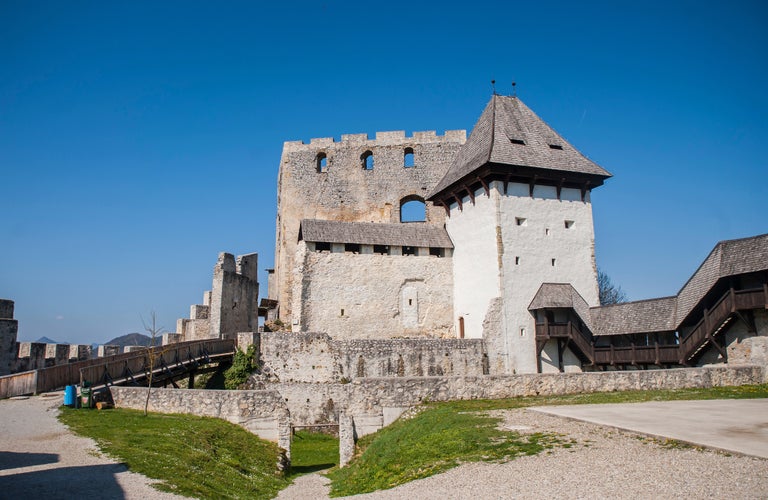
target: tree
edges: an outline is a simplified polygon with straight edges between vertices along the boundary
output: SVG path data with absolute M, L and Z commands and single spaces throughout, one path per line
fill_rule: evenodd
M 151 393 L 153 378 L 153 372 L 157 360 L 163 353 L 163 351 L 155 348 L 158 344 L 158 336 L 162 336 L 165 332 L 165 328 L 156 326 L 156 315 L 155 311 L 151 311 L 149 324 L 142 317 L 142 323 L 146 332 L 148 333 L 151 339 L 146 352 L 149 367 L 147 376 L 148 388 L 144 408 L 144 416 L 148 415 L 148 405 Z
M 620 286 L 614 284 L 608 275 L 600 269 L 598 267 L 598 276 L 599 300 L 601 305 L 609 305 L 622 303 L 628 300 L 627 295 L 621 288 Z

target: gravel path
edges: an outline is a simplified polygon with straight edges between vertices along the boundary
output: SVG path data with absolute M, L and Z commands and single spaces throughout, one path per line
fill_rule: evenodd
M 392 489 L 353 497 L 357 499 L 407 499 L 548 498 L 647 498 L 654 497 L 677 498 L 768 498 L 768 460 L 742 456 L 733 456 L 708 450 L 670 445 L 634 434 L 525 410 L 507 410 L 495 412 L 504 418 L 502 427 L 523 432 L 554 432 L 562 435 L 565 441 L 575 440 L 576 444 L 569 448 L 559 448 L 534 456 L 524 457 L 505 463 L 469 463 L 439 475 L 409 483 Z M 326 478 L 308 477 L 296 482 L 277 498 L 286 499 L 327 498 Z
M 151 480 L 141 475 L 127 471 L 125 466 L 101 455 L 92 440 L 76 436 L 57 420 L 57 409 L 63 402 L 63 395 L 59 392 L 51 397 L 34 397 L 26 399 L 0 400 L 0 499 L 41 498 L 52 499 L 81 497 L 86 498 L 171 499 L 183 497 L 160 492 L 150 486 Z

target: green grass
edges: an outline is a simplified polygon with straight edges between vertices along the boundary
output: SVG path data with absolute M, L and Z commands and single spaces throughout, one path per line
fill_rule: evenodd
M 125 463 L 131 470 L 163 482 L 157 489 L 200 498 L 269 498 L 288 485 L 295 476 L 324 469 L 338 463 L 338 439 L 327 435 L 299 432 L 294 437 L 292 449 L 293 470 L 286 476 L 277 472 L 278 449 L 276 445 L 262 440 L 242 428 L 221 420 L 183 415 L 150 414 L 144 418 L 143 412 L 119 409 L 104 411 L 62 409 L 59 419 L 77 433 L 95 439 L 103 452 Z M 354 494 L 388 488 L 449 469 L 463 462 L 504 460 L 527 454 L 535 454 L 554 446 L 568 447 L 572 444 L 563 438 L 549 434 L 524 435 L 495 428 L 499 419 L 486 415 L 488 410 L 520 408 L 537 405 L 547 405 L 709 399 L 768 398 L 768 383 L 763 385 L 666 391 L 637 391 L 541 397 L 526 397 L 498 400 L 477 400 L 430 403 L 413 418 L 401 420 L 358 441 L 358 457 L 345 469 L 331 469 L 332 495 Z
M 181 415 L 151 414 L 145 417 L 141 411 L 118 409 L 105 411 L 79 410 L 62 407 L 59 419 L 76 433 L 95 439 L 103 452 L 125 463 L 130 470 L 161 481 L 156 489 L 199 498 L 271 498 L 291 482 L 277 471 L 278 449 L 275 444 L 262 440 L 240 427 L 218 419 Z
M 504 460 L 525 454 L 535 454 L 554 446 L 571 447 L 572 443 L 552 434 L 534 434 L 522 436 L 517 433 L 498 430 L 496 426 L 498 420 L 483 413 L 490 410 L 520 408 L 545 405 L 590 404 L 682 400 L 768 398 L 768 384 L 759 385 L 702 389 L 660 390 L 526 397 L 496 400 L 469 400 L 427 404 L 426 409 L 411 419 L 398 421 L 374 434 L 364 437 L 357 443 L 358 451 L 356 458 L 345 469 L 335 469 L 330 472 L 332 496 L 353 495 L 396 486 L 417 479 L 433 475 L 456 466 L 463 462 Z
M 389 488 L 417 479 L 427 477 L 454 467 L 463 462 L 507 460 L 520 455 L 531 455 L 536 454 L 559 443 L 558 436 L 538 433 L 523 436 L 516 432 L 502 431 L 497 428 L 498 419 L 479 412 L 460 412 L 446 404 L 434 404 L 411 419 L 398 421 L 379 432 L 362 438 L 358 444 L 364 452 L 346 468 L 333 470 L 328 474 L 332 481 L 331 496 L 351 495 Z
M 291 455 L 292 463 L 290 475 L 292 477 L 331 468 L 339 463 L 339 438 L 321 433 L 314 433 L 303 431 L 298 431 L 293 437 L 291 449 Z

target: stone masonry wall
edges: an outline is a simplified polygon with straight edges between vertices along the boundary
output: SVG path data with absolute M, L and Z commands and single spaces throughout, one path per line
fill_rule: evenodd
M 766 367 L 746 366 L 728 366 L 636 371 L 512 375 L 508 376 L 371 378 L 357 379 L 347 384 L 275 383 L 273 388 L 282 395 L 288 407 L 294 425 L 306 425 L 324 423 L 338 423 L 339 411 L 353 416 L 357 433 L 361 436 L 387 425 L 407 408 L 425 401 L 437 401 L 510 398 L 523 396 L 576 394 L 580 393 L 724 386 L 766 383 Z
M 444 137 L 431 132 L 415 132 L 412 137 L 406 137 L 404 132 L 379 132 L 372 141 L 365 134 L 343 135 L 338 143 L 331 138 L 313 139 L 308 145 L 301 142 L 286 142 L 283 149 L 278 180 L 278 217 L 276 227 L 275 271 L 275 295 L 270 298 L 279 300 L 280 320 L 291 322 L 294 260 L 300 221 L 305 218 L 312 219 L 371 222 L 400 222 L 400 201 L 407 197 L 417 197 L 423 199 L 444 175 L 462 144 L 466 141 L 466 131 L 446 131 Z M 445 217 L 443 209 L 435 206 L 431 202 L 427 204 L 427 223 L 442 224 Z M 361 157 L 367 150 L 373 154 L 374 165 L 372 170 L 363 169 Z M 415 166 L 406 168 L 404 164 L 404 154 L 407 147 L 413 149 Z M 327 166 L 322 172 L 318 165 L 318 155 L 325 155 Z
M 10 300 L 0 299 L 0 376 L 10 374 L 14 367 L 17 355 L 17 344 L 18 322 L 14 319 L 14 302 Z
M 453 326 L 453 290 L 451 258 L 429 256 L 334 253 L 307 251 L 302 241 L 297 254 L 296 287 L 294 291 L 294 308 L 300 315 L 293 327 L 293 331 L 327 331 L 337 339 L 362 338 L 383 339 L 402 336 L 455 337 Z
M 275 390 L 250 391 L 196 390 L 192 389 L 184 390 L 153 388 L 150 396 L 148 410 L 153 412 L 190 414 L 223 419 L 241 426 L 264 439 L 277 442 L 280 447 L 286 450 L 289 458 L 291 434 L 289 413 L 281 395 Z M 118 407 L 144 410 L 147 388 L 112 386 L 110 389 L 114 403 Z
M 288 334 L 277 332 L 260 333 L 260 360 L 266 380 L 288 382 L 294 381 L 316 383 L 337 382 L 367 377 L 458 376 L 477 376 L 488 372 L 485 363 L 482 340 L 438 339 L 348 340 L 336 340 L 323 333 Z

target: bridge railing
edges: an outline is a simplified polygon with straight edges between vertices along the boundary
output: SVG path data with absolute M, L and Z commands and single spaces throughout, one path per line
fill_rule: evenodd
M 150 364 L 153 372 L 162 370 L 164 364 L 166 367 L 192 364 L 202 359 L 232 354 L 235 349 L 235 341 L 230 339 L 210 339 L 154 347 L 150 353 L 149 349 L 132 353 L 132 356 L 79 368 L 78 380 L 87 381 L 93 385 L 101 385 L 107 381 L 123 380 L 131 376 L 142 378 L 149 372 Z
M 19 395 L 40 393 L 63 388 L 67 385 L 79 384 L 83 380 L 101 380 L 107 366 L 107 373 L 121 375 L 127 365 L 134 373 L 139 372 L 145 364 L 148 354 L 147 350 L 133 352 L 92 359 L 0 377 L 0 399 Z M 207 339 L 153 347 L 156 353 L 161 353 L 166 363 L 177 362 L 177 360 L 188 360 L 189 356 L 200 358 L 204 356 L 219 356 L 234 353 L 236 343 L 231 339 Z M 159 354 L 155 358 L 161 359 Z

